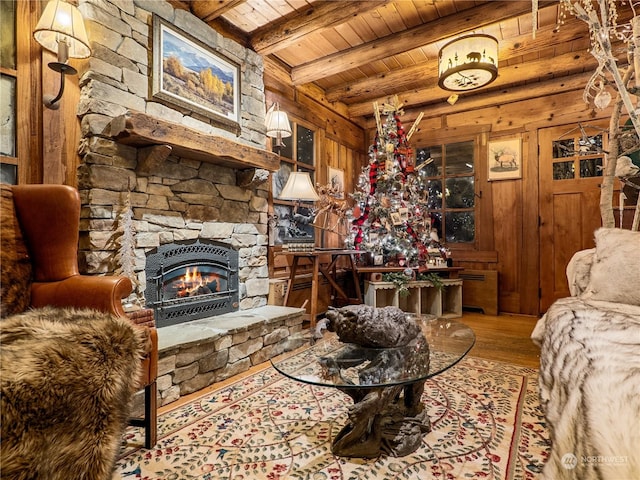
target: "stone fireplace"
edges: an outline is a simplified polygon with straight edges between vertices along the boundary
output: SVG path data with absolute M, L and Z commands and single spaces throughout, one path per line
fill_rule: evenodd
M 79 0 L 79 6 L 87 23 L 93 50 L 81 79 L 81 96 L 78 109 L 83 137 L 79 150 L 83 160 L 78 170 L 78 185 L 83 202 L 81 242 L 81 255 L 87 273 L 133 273 L 136 293 L 132 301 L 143 303 L 165 301 L 156 311 L 161 313 L 161 321 L 168 320 L 178 299 L 154 298 L 158 273 L 150 275 L 145 262 L 152 252 L 164 251 L 166 245 L 190 242 L 223 244 L 238 259 L 230 303 L 234 309 L 245 310 L 266 305 L 269 288 L 267 257 L 269 171 L 277 170 L 279 163 L 276 155 L 265 150 L 265 102 L 262 58 L 257 54 L 222 36 L 187 11 L 174 9 L 168 2 L 140 0 Z M 152 13 L 188 33 L 240 65 L 241 118 L 238 128 L 232 129 L 169 103 L 161 103 L 149 94 L 151 74 Z M 133 245 L 123 248 L 123 238 L 134 238 Z M 216 314 L 218 302 L 211 302 L 215 307 L 209 313 Z
M 82 138 L 79 150 L 82 160 L 77 173 L 81 202 L 80 267 L 89 274 L 124 274 L 132 278 L 136 291 L 128 301 L 155 308 L 159 330 L 158 396 L 162 405 L 243 371 L 285 351 L 291 337 L 302 330 L 304 309 L 268 305 L 268 224 L 269 172 L 279 170 L 279 156 L 265 150 L 265 101 L 262 57 L 221 35 L 193 15 L 162 0 L 78 0 L 87 25 L 93 52 L 81 74 L 79 111 Z M 151 75 L 152 13 L 194 37 L 240 65 L 240 120 L 237 128 L 229 129 L 195 113 L 154 99 L 149 93 Z M 197 267 L 203 283 L 195 302 L 185 308 L 185 282 L 195 286 L 192 267 Z M 178 318 L 190 320 L 177 325 Z
M 221 243 L 196 240 L 163 245 L 148 253 L 146 263 L 147 287 L 145 293 L 146 305 L 154 310 L 157 328 L 163 327 L 231 312 L 238 310 L 238 255 L 236 251 Z

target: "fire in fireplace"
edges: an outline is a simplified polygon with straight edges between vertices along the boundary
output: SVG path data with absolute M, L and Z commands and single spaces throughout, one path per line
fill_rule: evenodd
M 153 250 L 147 255 L 145 271 L 147 279 L 146 298 L 147 306 L 154 309 L 158 327 L 172 325 L 238 310 L 238 252 L 224 244 L 199 240 L 194 240 L 163 245 Z
M 221 291 L 220 282 L 220 275 L 214 271 L 206 273 L 199 271 L 197 266 L 192 267 L 187 267 L 177 270 L 179 276 L 170 278 L 168 281 L 163 282 L 162 288 L 164 297 L 169 299 L 191 297 L 202 295 L 207 295 Z M 209 267 L 203 267 L 202 270 L 216 270 Z

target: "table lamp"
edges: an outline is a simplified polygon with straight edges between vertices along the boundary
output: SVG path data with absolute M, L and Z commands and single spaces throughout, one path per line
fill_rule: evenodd
M 298 227 L 299 224 L 308 224 L 314 221 L 313 215 L 309 217 L 299 214 L 298 211 L 301 201 L 315 202 L 320 198 L 313 185 L 310 177 L 309 172 L 295 171 L 297 172 L 291 172 L 284 187 L 281 192 L 279 198 L 283 200 L 290 200 L 295 201 L 294 209 L 290 220 L 291 224 L 289 231 L 290 236 L 294 237 L 294 241 L 298 241 L 306 239 L 313 241 L 312 237 Z

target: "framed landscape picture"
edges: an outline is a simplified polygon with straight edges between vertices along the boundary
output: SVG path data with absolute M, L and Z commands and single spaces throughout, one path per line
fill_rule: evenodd
M 212 120 L 218 124 L 239 134 L 240 126 L 240 66 L 201 42 L 180 30 L 157 15 L 153 15 L 153 58 L 151 95 L 153 99 L 177 107 L 182 111 L 195 112 Z
M 521 138 L 510 138 L 508 139 L 497 139 L 488 142 L 488 181 L 496 180 L 517 179 L 521 178 L 522 173 Z

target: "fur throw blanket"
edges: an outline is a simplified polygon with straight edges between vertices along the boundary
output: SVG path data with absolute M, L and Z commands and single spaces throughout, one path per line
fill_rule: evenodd
M 1 318 L 18 313 L 24 312 L 30 304 L 31 296 L 32 267 L 29 255 L 15 211 L 11 186 L 0 183 L 0 314 Z
M 47 308 L 12 316 L 0 322 L 1 425 L 0 460 L 3 478 L 18 480 L 34 479 L 63 480 L 75 479 L 92 480 L 110 479 L 114 463 L 121 444 L 121 436 L 128 422 L 130 401 L 137 387 L 142 355 L 146 340 L 143 333 L 127 320 L 90 310 L 67 310 Z
M 640 479 L 640 306 L 593 301 L 571 297 L 556 301 L 537 325 L 531 338 L 541 346 L 540 397 L 550 429 L 552 448 L 543 472 L 544 480 L 601 480 Z

